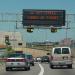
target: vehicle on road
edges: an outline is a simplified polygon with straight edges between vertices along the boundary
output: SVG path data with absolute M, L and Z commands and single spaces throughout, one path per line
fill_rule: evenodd
M 14 51 L 14 53 L 23 53 L 23 51 L 21 50 L 19 51 Z
M 9 54 L 7 57 L 5 65 L 6 69 L 6 71 L 12 70 L 14 68 L 23 68 L 25 70 L 30 70 L 30 65 L 28 61 L 27 59 L 26 61 L 25 54 L 19 53 L 11 53 L 13 54 Z
M 35 59 L 36 62 L 41 62 L 41 57 L 36 57 L 36 61 Z
M 51 57 L 50 60 L 51 58 L 50 63 L 50 67 L 53 68 L 55 66 L 65 66 L 65 64 L 68 68 L 72 68 L 72 63 L 73 63 L 72 59 L 72 55 L 70 47 L 56 47 L 54 48 L 53 48 L 51 53 Z
M 47 56 L 42 56 L 41 59 L 42 64 L 44 62 L 49 62 L 49 57 Z
M 34 59 L 32 55 L 30 54 L 25 54 L 27 59 L 31 66 L 34 66 Z

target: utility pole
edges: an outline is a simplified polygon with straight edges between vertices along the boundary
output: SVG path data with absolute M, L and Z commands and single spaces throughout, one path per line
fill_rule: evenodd
M 66 45 L 68 46 L 68 25 L 69 23 L 68 18 L 68 14 L 66 17 L 67 20 L 66 25 L 66 42 L 67 44 Z

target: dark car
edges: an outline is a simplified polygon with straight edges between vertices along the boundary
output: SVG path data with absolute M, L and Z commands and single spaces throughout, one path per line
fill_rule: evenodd
M 30 54 L 26 54 L 26 56 L 30 64 L 30 65 L 34 66 L 34 59 L 32 55 Z
M 41 62 L 49 62 L 49 57 L 47 56 L 42 56 L 41 58 Z

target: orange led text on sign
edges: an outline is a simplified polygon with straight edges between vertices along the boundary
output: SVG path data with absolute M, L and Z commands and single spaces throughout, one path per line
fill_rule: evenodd
M 35 20 L 42 19 L 47 19 L 54 20 L 58 20 L 59 16 L 27 16 L 27 19 Z

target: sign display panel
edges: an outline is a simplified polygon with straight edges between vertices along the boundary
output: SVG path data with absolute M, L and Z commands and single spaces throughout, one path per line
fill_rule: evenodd
M 50 26 L 54 26 L 58 27 L 61 26 L 65 26 L 65 10 L 43 10 L 29 9 L 23 9 L 23 13 L 22 22 L 23 26 L 35 25 L 33 26 L 37 25 L 35 26 L 46 26 L 44 27 Z

